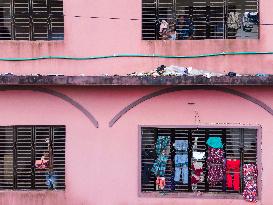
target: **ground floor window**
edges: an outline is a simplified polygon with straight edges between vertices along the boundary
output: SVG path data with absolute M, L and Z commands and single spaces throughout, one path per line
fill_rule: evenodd
M 39 126 L 0 126 L 0 189 L 28 190 L 35 189 L 65 189 L 65 137 L 66 133 L 65 126 Z
M 172 193 L 193 192 L 203 193 L 203 192 L 227 194 L 242 194 L 245 199 L 249 201 L 256 201 L 258 192 L 257 189 L 257 178 L 258 174 L 257 167 L 257 129 L 233 128 L 169 128 L 147 127 L 141 127 L 141 193 L 157 192 L 164 194 Z

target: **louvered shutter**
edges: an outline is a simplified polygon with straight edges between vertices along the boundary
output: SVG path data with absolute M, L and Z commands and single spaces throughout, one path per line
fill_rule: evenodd
M 63 0 L 4 0 L 0 2 L 0 39 L 3 40 L 60 40 L 64 39 L 64 25 L 63 4 Z
M 14 153 L 15 149 L 13 135 L 13 128 L 11 127 L 0 127 L 0 189 L 13 189 L 13 185 L 14 183 L 13 179 L 14 173 L 14 162 L 13 164 L 14 158 Z
M 55 126 L 52 128 L 53 140 L 53 145 L 52 143 L 53 149 L 53 169 L 56 176 L 57 177 L 56 182 L 56 189 L 64 189 L 65 187 L 65 136 L 66 130 L 64 126 Z
M 196 191 L 205 192 L 213 192 L 218 193 L 222 192 L 233 193 L 242 193 L 244 188 L 243 176 L 243 172 L 242 168 L 244 164 L 251 163 L 257 164 L 257 129 L 246 129 L 234 128 L 230 129 L 212 128 L 185 129 L 181 128 L 160 128 L 146 127 L 141 129 L 141 188 L 142 192 L 151 192 L 156 191 L 155 186 L 155 180 L 156 178 L 151 171 L 151 169 L 156 158 L 155 149 L 155 144 L 158 136 L 171 136 L 171 141 L 170 146 L 171 150 L 167 164 L 165 176 L 166 180 L 166 187 L 163 189 L 168 192 L 192 192 L 191 177 L 193 173 L 189 167 L 189 184 L 183 184 L 181 180 L 179 182 L 175 182 L 175 188 L 171 189 L 172 179 L 171 177 L 174 173 L 174 160 L 175 150 L 172 144 L 177 140 L 188 140 L 189 144 L 188 155 L 189 164 L 192 164 L 192 154 L 195 141 L 197 141 L 197 148 L 193 151 L 206 152 L 206 157 L 197 161 L 203 163 L 203 169 L 204 181 L 198 182 Z M 206 143 L 209 137 L 220 137 L 223 143 L 224 155 L 224 159 L 240 160 L 240 190 L 236 191 L 227 187 L 226 186 L 226 174 L 224 168 L 224 178 L 221 185 L 210 186 L 207 179 L 208 173 L 206 167 L 208 166 L 206 160 L 208 147 Z M 232 175 L 236 173 L 233 170 L 228 172 Z

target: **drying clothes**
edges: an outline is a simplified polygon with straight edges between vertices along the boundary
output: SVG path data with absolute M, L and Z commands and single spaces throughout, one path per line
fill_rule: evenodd
M 198 152 L 194 151 L 192 155 L 193 158 L 197 160 L 200 160 L 204 158 L 205 156 L 205 152 Z
M 163 190 L 166 184 L 166 182 L 165 177 L 157 177 L 156 182 L 156 184 L 158 188 L 159 189 Z
M 223 181 L 224 176 L 223 176 L 224 174 L 223 169 L 223 165 L 221 164 L 217 165 L 219 164 L 215 164 L 211 165 L 208 165 L 208 182 L 210 186 L 221 185 Z
M 192 166 L 192 170 L 194 174 L 194 175 L 201 176 L 201 175 L 203 172 L 203 163 L 201 162 L 193 162 Z
M 155 175 L 155 176 L 159 176 L 163 177 L 165 174 L 166 167 L 168 158 L 168 155 L 166 154 L 170 141 L 170 137 L 168 136 L 159 136 L 156 143 L 156 150 L 157 158 L 155 161 L 151 170 Z
M 160 155 L 155 161 L 151 170 L 155 175 L 156 176 L 161 176 L 161 177 L 165 176 L 166 167 L 168 159 L 168 156 L 164 155 Z
M 46 175 L 46 184 L 48 187 L 48 189 L 55 189 L 56 187 L 56 182 L 57 178 L 54 172 L 53 171 L 49 171 Z
M 218 149 L 209 147 L 208 150 L 207 164 L 208 172 L 208 182 L 210 186 L 214 186 L 218 184 L 222 184 L 224 171 L 224 153 L 223 149 Z
M 243 168 L 244 176 L 244 181 L 245 187 L 243 192 L 243 196 L 246 201 L 253 202 L 257 202 L 257 178 L 258 174 L 257 167 L 255 164 L 244 164 Z
M 234 189 L 235 191 L 239 191 L 240 187 L 240 160 L 234 160 L 228 159 L 226 162 L 226 184 L 229 189 L 235 188 Z M 234 176 L 234 180 L 232 176 L 232 174 Z
M 168 147 L 168 146 L 170 143 L 170 136 L 158 136 L 158 138 L 156 142 L 156 146 L 155 147 L 157 156 L 161 155 L 163 151 L 166 151 Z
M 228 28 L 230 28 L 238 30 L 240 27 L 240 13 L 236 12 L 229 12 L 227 22 Z
M 158 32 L 162 33 L 164 29 L 168 29 L 169 24 L 168 23 L 166 20 L 162 20 L 160 24 L 160 31 Z
M 177 154 L 179 155 L 175 155 L 175 175 L 174 179 L 176 182 L 180 181 L 180 177 L 182 173 L 182 180 L 183 184 L 188 184 L 188 155 L 186 154 Z
M 224 162 L 224 151 L 223 149 L 219 149 L 211 148 L 209 146 L 208 151 L 207 163 L 219 164 L 223 164 Z
M 206 143 L 207 143 L 208 146 L 214 148 L 223 148 L 223 143 L 222 145 L 221 137 L 209 137 L 209 138 Z
M 192 163 L 192 173 L 191 178 L 192 190 L 195 191 L 196 191 L 197 187 L 197 185 L 199 182 L 203 182 L 204 181 L 203 170 L 203 163 L 201 162 L 196 162 L 196 161 Z
M 175 144 L 174 144 L 176 151 L 182 151 L 187 152 L 188 148 L 188 140 L 175 140 Z

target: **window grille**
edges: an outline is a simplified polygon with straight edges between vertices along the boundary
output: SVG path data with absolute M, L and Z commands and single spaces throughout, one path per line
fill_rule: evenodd
M 0 189 L 8 189 L 25 190 L 36 189 L 40 190 L 45 189 L 65 189 L 65 135 L 66 131 L 64 126 L 0 126 Z M 54 186 L 48 185 L 49 174 L 54 172 Z M 43 162 L 40 160 L 44 158 Z
M 243 193 L 244 187 L 243 164 L 252 164 L 256 165 L 257 157 L 257 129 L 246 129 L 234 128 L 230 129 L 210 128 L 196 128 L 192 129 L 174 128 L 141 127 L 141 193 L 156 192 L 174 193 L 185 192 L 194 192 L 227 193 L 239 194 Z M 207 167 L 208 149 L 207 141 L 209 137 L 220 137 L 223 143 L 224 157 L 224 167 L 226 167 L 226 160 L 240 160 L 240 163 L 238 172 L 232 170 L 228 172 L 233 176 L 235 173 L 239 173 L 239 188 L 237 191 L 232 187 L 227 187 L 226 177 L 227 172 L 224 168 L 223 179 L 220 184 L 212 185 L 208 184 L 208 171 Z M 154 164 L 157 157 L 156 150 L 156 143 L 159 136 L 170 136 L 170 153 L 168 154 L 168 158 L 165 175 L 166 184 L 163 190 L 158 190 L 156 187 L 156 182 L 157 178 L 152 170 Z M 174 144 L 176 140 L 188 140 L 188 147 L 187 151 L 188 155 L 188 183 L 183 183 L 182 179 L 174 182 L 173 178 L 175 171 L 175 156 L 176 152 Z M 203 163 L 203 173 L 200 175 L 204 177 L 204 180 L 197 183 L 197 185 L 194 190 L 191 180 L 193 175 L 192 164 L 194 160 L 192 156 L 193 151 L 205 152 L 205 158 L 196 160 Z M 197 148 L 194 147 L 196 140 L 197 142 Z
M 63 4 L 63 0 L 2 0 L 0 3 L 0 40 L 64 40 L 64 27 Z
M 176 40 L 183 40 L 194 39 L 198 40 L 203 39 L 257 39 L 259 36 L 259 20 L 258 7 L 259 5 L 258 0 L 142 0 L 142 40 L 157 40 L 164 39 L 161 31 L 160 33 L 160 25 L 163 20 L 167 21 L 169 25 L 167 32 L 171 30 L 170 24 L 174 24 L 176 33 Z M 184 16 L 183 20 L 180 21 L 181 16 Z

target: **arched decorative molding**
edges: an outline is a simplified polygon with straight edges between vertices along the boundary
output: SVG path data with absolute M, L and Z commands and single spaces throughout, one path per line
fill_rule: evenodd
M 20 86 L 2 86 L 1 88 L 0 86 L 0 91 L 4 91 L 19 90 L 24 90 L 38 92 L 45 93 L 56 97 L 61 99 L 70 104 L 75 108 L 77 109 L 86 116 L 93 125 L 97 128 L 99 127 L 99 123 L 98 122 L 92 114 L 84 107 L 79 103 L 70 97 L 60 92 L 50 89 L 42 87 L 38 87 Z
M 144 96 L 136 100 L 127 106 L 125 107 L 119 112 L 115 115 L 109 123 L 109 127 L 111 127 L 124 115 L 130 110 L 149 99 L 165 94 L 179 91 L 192 90 L 209 90 L 218 91 L 234 95 L 242 98 L 253 103 L 262 108 L 266 111 L 273 116 L 273 109 L 265 103 L 258 99 L 249 95 L 233 89 L 225 87 L 219 86 L 174 86 L 176 87 L 171 87 L 159 90 Z

